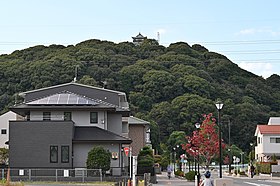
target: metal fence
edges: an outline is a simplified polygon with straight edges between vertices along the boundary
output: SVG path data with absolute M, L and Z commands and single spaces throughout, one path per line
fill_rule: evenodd
M 74 169 L 10 169 L 10 175 L 10 179 L 14 181 L 57 181 L 77 182 L 98 181 L 103 181 L 102 170 L 100 169 L 93 169 L 78 168 Z M 8 171 L 9 169 L 1 169 L 1 173 L 2 179 L 7 177 Z

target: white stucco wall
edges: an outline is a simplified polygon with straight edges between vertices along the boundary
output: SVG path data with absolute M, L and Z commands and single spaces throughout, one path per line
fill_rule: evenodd
M 259 161 L 266 161 L 267 157 L 265 156 L 270 156 L 274 154 L 278 156 L 280 155 L 280 143 L 271 143 L 270 140 L 271 137 L 279 138 L 280 136 L 274 135 L 263 135 L 259 133 L 258 133 L 257 137 L 257 146 L 255 148 L 255 153 L 258 160 Z M 260 140 L 260 143 L 258 143 L 259 142 Z
M 280 125 L 280 117 L 270 117 L 268 124 L 269 125 Z
M 280 143 L 270 143 L 270 139 L 271 137 L 280 138 L 280 136 L 274 135 L 264 135 L 263 138 L 263 144 L 266 144 L 263 147 L 263 153 L 266 153 L 264 154 L 268 153 L 273 154 L 275 153 L 280 154 Z
M 255 149 L 256 152 L 254 153 L 258 154 L 262 154 L 263 152 L 263 135 L 259 133 L 258 132 L 257 139 L 257 145 Z M 260 143 L 258 143 L 258 138 L 260 138 Z
M 12 120 L 16 120 L 16 114 L 14 112 L 10 111 L 0 116 L 0 148 L 8 148 L 8 145 L 4 144 L 9 140 L 9 121 Z M 6 134 L 2 134 L 2 129 L 5 130 L 6 130 Z

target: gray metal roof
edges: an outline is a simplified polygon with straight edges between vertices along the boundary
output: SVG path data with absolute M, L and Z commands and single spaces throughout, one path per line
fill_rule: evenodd
M 122 92 L 94 87 L 86 85 L 84 85 L 76 83 L 65 83 L 67 84 L 63 84 L 44 88 L 30 91 L 21 93 L 20 95 L 23 96 L 26 103 L 36 100 L 44 98 L 50 96 L 63 92 L 70 92 L 79 96 L 94 100 L 104 101 L 104 104 L 108 103 L 113 105 L 119 107 L 126 109 L 130 109 L 126 98 L 126 93 Z
M 98 127 L 77 126 L 76 125 L 74 133 L 74 137 L 73 141 L 76 142 L 118 142 L 130 144 L 133 141 L 129 138 L 127 138 L 114 133 L 100 128 Z
M 151 124 L 149 122 L 136 117 L 130 116 L 128 119 L 128 124 L 139 124 L 146 125 Z
M 49 96 L 39 99 L 25 103 L 28 105 L 96 105 L 100 104 L 92 99 L 91 99 L 84 96 L 80 96 L 76 94 L 69 92 L 66 91 L 66 92 L 59 93 Z
M 49 87 L 47 87 L 39 89 L 32 90 L 20 93 L 20 94 L 18 95 L 23 96 L 26 94 L 30 93 L 37 92 L 49 89 L 60 87 L 62 87 L 66 85 L 75 85 L 83 87 L 87 87 L 89 88 L 101 90 L 109 92 L 117 93 L 118 94 L 125 95 L 125 93 L 123 92 L 107 89 L 96 87 L 91 86 L 77 83 L 73 82 L 69 82 L 71 83 L 67 83 L 53 86 Z

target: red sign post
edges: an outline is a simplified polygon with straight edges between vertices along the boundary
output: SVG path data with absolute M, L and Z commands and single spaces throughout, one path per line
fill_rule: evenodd
M 124 147 L 124 151 L 126 156 L 128 156 L 129 152 L 129 147 Z

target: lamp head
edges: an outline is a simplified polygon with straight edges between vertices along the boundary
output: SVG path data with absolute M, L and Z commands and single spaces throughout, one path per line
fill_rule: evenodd
M 196 123 L 195 126 L 198 130 L 199 129 L 201 125 L 200 123 Z
M 223 105 L 224 104 L 220 101 L 217 101 L 216 104 L 215 104 L 217 109 L 220 110 L 222 109 Z

